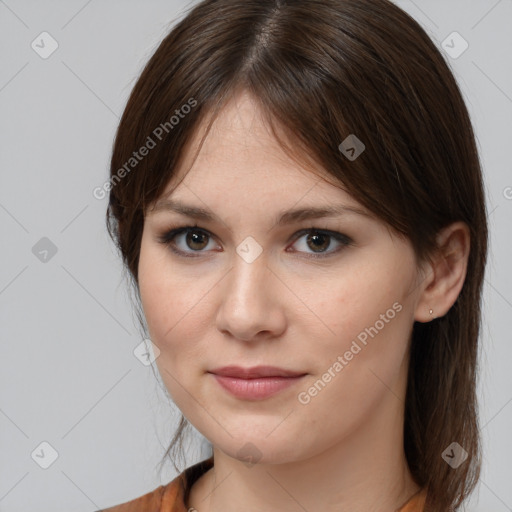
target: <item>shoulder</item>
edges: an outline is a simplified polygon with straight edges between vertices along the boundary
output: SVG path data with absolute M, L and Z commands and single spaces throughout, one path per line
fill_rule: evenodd
M 163 495 L 167 486 L 162 486 L 161 486 L 146 494 L 137 498 L 112 507 L 95 511 L 98 512 L 160 512 Z
M 186 469 L 169 483 L 165 485 L 162 485 L 142 496 L 115 506 L 95 511 L 96 512 L 186 512 L 186 503 L 192 484 L 203 474 L 213 466 L 213 457 L 200 462 Z

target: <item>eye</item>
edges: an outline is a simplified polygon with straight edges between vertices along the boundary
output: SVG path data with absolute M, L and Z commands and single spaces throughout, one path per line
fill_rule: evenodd
M 286 252 L 305 252 L 307 258 L 324 258 L 339 252 L 345 247 L 352 244 L 352 240 L 347 236 L 341 233 L 316 228 L 312 227 L 298 232 L 294 236 L 294 246 L 304 238 L 303 242 L 298 244 L 303 249 Z M 157 238 L 157 241 L 167 246 L 175 253 L 181 256 L 188 257 L 198 257 L 206 251 L 212 240 L 212 235 L 208 231 L 196 226 L 183 226 L 172 229 Z M 326 251 L 332 246 L 333 239 L 337 248 L 330 251 Z M 307 248 L 312 249 L 313 252 L 308 253 Z
M 173 252 L 181 256 L 188 257 L 196 257 L 201 255 L 199 254 L 193 254 L 193 252 L 199 253 L 204 252 L 203 249 L 208 247 L 208 243 L 211 236 L 206 230 L 201 229 L 197 226 L 184 226 L 172 229 L 158 238 L 159 242 L 170 247 Z M 187 248 L 192 250 L 192 252 L 186 250 Z
M 295 251 L 292 252 L 306 252 L 308 258 L 325 258 L 341 251 L 344 247 L 352 244 L 352 240 L 347 236 L 341 233 L 326 230 L 322 230 L 313 227 L 309 229 L 300 231 L 297 235 L 299 235 L 295 242 L 303 240 L 303 243 L 298 243 L 299 247 L 313 249 L 313 254 L 303 250 Z M 338 245 L 336 249 L 327 252 L 327 250 L 332 244 L 333 239 Z

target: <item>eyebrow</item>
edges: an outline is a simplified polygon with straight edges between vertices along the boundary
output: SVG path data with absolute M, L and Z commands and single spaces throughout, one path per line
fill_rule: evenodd
M 371 218 L 371 214 L 360 208 L 353 206 L 339 204 L 319 207 L 310 207 L 281 211 L 275 220 L 275 225 L 280 226 L 300 221 L 321 218 L 342 216 L 350 213 L 360 215 Z M 185 204 L 176 200 L 168 199 L 164 199 L 157 202 L 152 212 L 163 211 L 171 211 L 193 218 L 205 221 L 216 221 L 224 223 L 220 218 L 208 209 Z

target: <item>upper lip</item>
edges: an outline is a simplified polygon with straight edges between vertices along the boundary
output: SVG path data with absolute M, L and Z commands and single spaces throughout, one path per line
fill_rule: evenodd
M 304 372 L 300 372 L 294 371 L 272 366 L 260 366 L 245 368 L 237 366 L 226 366 L 221 368 L 217 368 L 209 371 L 209 372 L 217 375 L 224 376 L 247 379 L 266 377 L 297 377 L 307 374 Z

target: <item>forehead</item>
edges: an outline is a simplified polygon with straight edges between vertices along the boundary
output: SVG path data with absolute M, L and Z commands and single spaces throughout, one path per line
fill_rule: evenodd
M 343 201 L 352 204 L 358 204 L 344 189 L 342 184 L 338 182 L 319 165 L 314 163 L 311 157 L 293 157 L 284 150 L 268 125 L 257 101 L 243 90 L 226 103 L 215 119 L 198 153 L 199 145 L 206 131 L 208 119 L 203 120 L 184 148 L 180 164 L 168 185 L 163 195 L 168 197 L 169 193 L 183 197 L 190 197 L 195 193 L 199 198 L 222 194 L 225 199 L 243 194 L 247 201 L 256 196 L 265 196 L 282 204 L 310 199 Z M 293 147 L 285 133 L 280 130 L 279 137 Z

